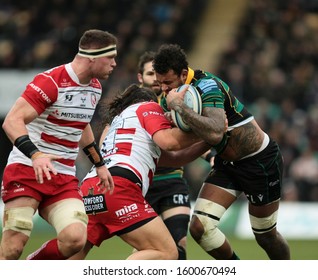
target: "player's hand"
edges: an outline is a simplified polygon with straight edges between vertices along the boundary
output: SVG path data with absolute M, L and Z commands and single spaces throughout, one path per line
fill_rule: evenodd
M 113 179 L 109 171 L 105 165 L 104 166 L 98 167 L 96 167 L 96 171 L 99 178 L 100 178 L 100 182 L 96 185 L 100 188 L 97 190 L 104 194 L 105 193 L 108 191 L 111 195 L 113 192 L 114 188 L 114 184 Z
M 169 112 L 165 112 L 164 114 L 166 118 L 171 124 L 174 128 L 176 126 L 173 121 L 170 110 Z
M 52 173 L 57 176 L 57 172 L 52 163 L 53 160 L 56 160 L 62 158 L 59 156 L 53 155 L 40 152 L 36 152 L 36 153 L 32 155 L 31 159 L 32 161 L 32 165 L 35 172 L 35 176 L 38 183 L 42 184 L 44 181 L 44 174 L 48 180 L 51 180 L 51 173 Z
M 166 100 L 168 108 L 172 109 L 176 106 L 179 105 L 179 107 L 181 103 L 183 103 L 184 96 L 186 92 L 187 91 L 189 86 L 184 87 L 181 91 L 177 91 L 177 88 L 175 88 L 169 91 L 168 95 L 166 96 Z

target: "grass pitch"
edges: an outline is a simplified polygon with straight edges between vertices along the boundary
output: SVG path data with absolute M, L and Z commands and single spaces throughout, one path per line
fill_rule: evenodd
M 87 259 L 92 260 L 120 260 L 125 259 L 130 255 L 132 248 L 118 237 L 114 237 L 105 241 L 104 241 L 100 247 L 94 247 L 90 252 Z M 231 236 L 229 239 L 235 251 L 242 260 L 268 260 L 267 256 L 261 248 L 257 245 L 255 240 L 231 238 Z M 318 260 L 318 240 L 288 240 L 291 251 L 291 256 L 293 260 Z M 36 234 L 32 235 L 20 259 L 25 259 L 27 255 L 39 248 L 43 243 L 49 239 L 54 238 L 54 234 Z M 201 249 L 189 235 L 188 240 L 188 260 L 208 260 L 212 258 Z

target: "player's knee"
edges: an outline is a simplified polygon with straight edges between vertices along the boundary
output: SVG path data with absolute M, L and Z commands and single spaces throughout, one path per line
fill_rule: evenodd
M 161 251 L 162 256 L 161 257 L 162 260 L 177 260 L 178 258 L 178 250 L 176 245 L 174 241 L 171 238 L 171 241 L 167 241 L 169 242 L 165 243 L 165 246 L 160 249 Z
M 0 259 L 9 260 L 15 260 L 19 259 L 23 251 L 24 245 L 20 242 L 9 242 L 11 243 L 7 245 L 9 246 L 2 246 L 1 251 Z
M 190 218 L 190 215 L 183 214 L 179 214 L 170 217 L 164 220 L 164 222 L 172 236 L 174 240 L 177 244 L 181 241 L 180 240 L 187 236 L 188 226 Z
M 190 233 L 194 240 L 199 241 L 204 233 L 204 229 L 200 221 L 196 215 L 193 215 L 191 219 L 189 230 Z
M 166 251 L 166 255 L 165 259 L 170 260 L 178 260 L 179 254 L 177 246 L 174 243 L 174 246 L 170 248 L 170 249 Z
M 56 230 L 58 237 L 60 241 L 61 252 L 65 255 L 71 255 L 81 250 L 84 246 L 86 242 L 87 234 L 87 228 L 88 218 L 85 212 L 84 206 L 81 200 L 77 199 L 67 199 L 57 204 L 49 213 L 48 220 Z
M 201 198 L 198 198 L 196 202 L 191 221 L 190 226 L 190 233 L 195 240 L 198 241 L 202 238 L 201 237 L 209 232 L 214 232 L 218 226 L 220 218 L 222 217 L 226 209 L 222 206 L 209 200 Z
M 58 238 L 61 242 L 60 241 L 61 252 L 66 255 L 72 255 L 78 252 L 83 249 L 86 243 L 87 237 L 87 227 L 80 223 L 73 223 L 68 226 L 64 229 L 62 230 L 58 236 Z
M 205 199 L 199 198 L 196 203 L 193 213 L 192 220 L 190 226 L 190 234 L 194 239 L 204 250 L 208 252 L 214 249 L 221 247 L 225 241 L 225 237 L 223 233 L 218 229 L 219 220 L 223 215 L 226 209 L 222 206 L 218 204 L 211 201 Z
M 179 214 L 170 217 L 165 220 L 164 222 L 166 225 L 176 244 L 178 251 L 178 258 L 179 260 L 184 259 L 186 259 L 186 240 L 190 215 L 183 214 Z

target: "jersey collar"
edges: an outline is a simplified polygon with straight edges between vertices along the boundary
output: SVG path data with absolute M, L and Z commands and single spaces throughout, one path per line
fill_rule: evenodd
M 188 68 L 188 73 L 187 78 L 185 82 L 185 84 L 190 84 L 190 83 L 194 77 L 194 70 L 189 67 Z

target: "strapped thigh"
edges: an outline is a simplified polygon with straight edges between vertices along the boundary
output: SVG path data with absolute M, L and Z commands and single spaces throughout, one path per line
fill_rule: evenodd
M 85 212 L 84 204 L 81 200 L 73 198 L 68 198 L 70 199 L 65 199 L 59 202 L 50 212 L 48 216 L 48 220 L 56 230 L 58 235 L 65 227 L 71 224 L 76 223 L 81 223 L 87 226 L 88 221 L 88 217 Z
M 33 227 L 33 223 L 32 219 L 35 212 L 35 210 L 31 207 L 18 207 L 16 208 L 10 208 L 5 210 L 4 213 L 4 217 L 7 217 L 7 219 L 3 221 L 4 225 L 3 227 L 3 231 L 10 230 L 23 233 L 28 236 L 30 236 Z
M 270 215 L 266 217 L 259 218 L 252 215 L 248 215 L 250 216 L 250 221 L 252 228 L 253 232 L 257 234 L 262 234 L 270 231 L 274 228 L 276 227 L 277 222 L 278 210 L 277 210 Z

